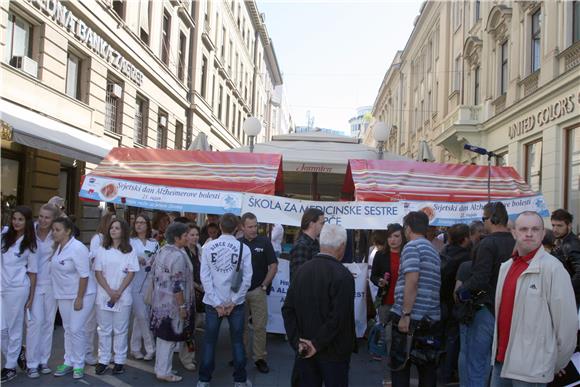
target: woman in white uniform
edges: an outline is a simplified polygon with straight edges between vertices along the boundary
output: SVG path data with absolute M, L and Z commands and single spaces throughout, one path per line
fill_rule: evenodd
M 96 253 L 101 246 L 110 224 L 115 218 L 115 214 L 107 210 L 105 214 L 101 218 L 97 229 L 97 233 L 91 238 L 89 249 L 92 275 L 94 276 L 94 261 Z M 94 344 L 97 331 L 96 304 L 91 311 L 85 328 L 87 336 L 85 362 L 89 365 L 93 366 L 97 364 L 97 360 L 94 354 Z
M 13 379 L 17 376 L 16 369 L 17 361 L 22 345 L 25 310 L 31 308 L 34 298 L 36 283 L 37 263 L 36 248 L 37 250 L 32 211 L 28 207 L 18 206 L 13 211 L 8 229 L 2 234 L 1 251 L 1 335 L 1 351 L 5 361 L 5 365 L 1 372 L 1 381 L 6 382 Z
M 99 375 L 106 372 L 111 356 L 111 348 L 114 352 L 114 363 L 113 374 L 120 374 L 124 372 L 124 366 L 127 357 L 128 337 L 128 332 L 132 301 L 132 296 L 130 286 L 135 274 L 139 269 L 138 259 L 130 244 L 129 236 L 130 232 L 128 223 L 120 218 L 112 221 L 104 238 L 102 247 L 97 251 L 94 264 L 96 280 L 99 286 L 97 290 L 96 311 L 98 327 L 99 345 L 99 359 L 94 372 Z
M 90 269 L 89 252 L 85 245 L 72 236 L 74 225 L 69 218 L 59 217 L 52 224 L 52 234 L 55 244 L 55 250 L 51 260 L 50 267 L 53 291 L 62 320 L 64 331 L 64 363 L 58 366 L 54 376 L 63 376 L 72 372 L 75 379 L 81 379 L 84 375 L 85 353 L 87 338 L 85 328 L 89 315 L 94 305 L 96 294 L 96 284 L 92 273 Z
M 52 255 L 54 242 L 52 237 L 51 228 L 53 221 L 60 215 L 60 210 L 52 204 L 45 204 L 40 208 L 35 230 L 37 247 L 38 267 L 36 290 L 30 314 L 31 318 L 27 322 L 26 345 L 27 377 L 32 378 L 38 378 L 41 374 L 49 374 L 53 372 L 47 364 L 51 354 L 56 308 L 56 302 L 53 293 L 50 272 L 50 259 Z
M 149 307 L 144 303 L 145 282 L 148 276 L 150 279 L 152 275 L 150 272 L 154 257 L 159 247 L 158 242 L 152 238 L 152 227 L 149 219 L 145 214 L 141 214 L 136 217 L 133 227 L 132 232 L 131 244 L 138 258 L 140 269 L 135 275 L 132 288 L 133 304 L 133 321 L 131 339 L 130 343 L 131 355 L 136 359 L 152 360 L 155 354 L 155 342 L 151 331 L 149 327 L 150 321 Z M 142 352 L 142 342 L 145 349 L 145 357 Z

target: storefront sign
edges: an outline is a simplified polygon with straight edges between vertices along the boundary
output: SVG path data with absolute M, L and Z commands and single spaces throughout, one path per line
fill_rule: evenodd
M 268 305 L 268 320 L 266 329 L 268 333 L 286 334 L 281 309 L 284 303 L 290 283 L 289 266 L 289 261 L 284 259 L 278 259 L 278 271 L 272 282 L 272 289 L 267 299 Z M 355 324 L 356 334 L 358 338 L 363 337 L 366 330 L 367 324 L 366 318 L 367 314 L 366 305 L 366 288 L 368 273 L 368 266 L 366 263 L 358 264 L 353 263 L 344 265 L 352 274 L 355 280 L 355 295 L 354 304 Z
M 70 10 L 58 0 L 28 0 L 51 18 L 58 24 L 65 29 L 79 41 L 82 43 L 139 86 L 143 84 L 144 77 L 143 73 L 139 70 L 116 50 L 104 39 L 90 28 L 80 19 L 74 16 Z
M 510 139 L 522 136 L 536 128 L 541 128 L 550 123 L 574 112 L 576 105 L 580 103 L 580 92 L 575 94 L 573 93 L 562 98 L 542 108 L 535 113 L 527 116 L 522 119 L 515 122 L 508 127 L 508 134 Z
M 240 216 L 242 193 L 195 189 L 147 184 L 92 175 L 87 175 L 83 183 L 79 195 L 83 198 L 99 201 L 103 201 L 136 207 L 169 211 L 192 212 L 222 214 L 230 212 Z

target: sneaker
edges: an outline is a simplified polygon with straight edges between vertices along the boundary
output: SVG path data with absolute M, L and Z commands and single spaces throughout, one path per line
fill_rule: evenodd
M 15 378 L 16 378 L 17 374 L 15 369 L 2 368 L 1 373 L 1 382 L 7 382 Z
M 123 364 L 119 364 L 115 363 L 113 369 L 112 373 L 115 374 L 123 374 L 125 371 L 124 365 Z
M 234 382 L 234 387 L 252 387 L 252 384 L 248 378 L 246 381 L 247 382 Z
M 80 379 L 84 377 L 84 368 L 74 368 L 73 373 L 73 379 Z
M 191 371 L 195 371 L 196 369 L 196 363 L 194 362 L 190 363 L 187 364 L 183 363 L 182 364 L 182 365 L 186 370 Z
M 25 352 L 25 346 L 21 347 L 21 350 L 17 359 L 17 363 L 19 367 L 22 371 L 27 371 L 26 361 Z
M 100 363 L 98 363 L 95 367 L 95 374 L 100 375 L 104 374 L 106 371 L 108 367 L 107 365 Z
M 52 373 L 52 370 L 45 364 L 40 364 L 38 368 L 38 371 L 42 374 L 48 374 Z
M 37 368 L 28 368 L 27 372 L 26 373 L 28 378 L 35 379 L 40 377 L 40 375 Z
M 143 354 L 140 352 L 131 352 L 131 355 L 134 359 L 139 360 L 143 360 L 144 358 Z
M 198 382 L 196 387 L 210 387 L 210 383 L 209 382 L 205 382 L 199 381 Z
M 269 373 L 269 367 L 267 363 L 264 359 L 260 359 L 255 362 L 255 365 L 259 372 L 265 374 Z
M 61 364 L 63 365 L 59 365 L 54 373 L 54 376 L 57 377 L 63 376 L 73 372 L 73 367 L 65 364 Z
M 152 353 L 146 353 L 144 357 L 143 356 L 143 360 L 147 361 L 151 361 L 155 356 L 155 352 L 150 352 Z
M 86 354 L 85 357 L 85 364 L 92 366 L 93 366 L 97 365 L 98 361 L 95 356 L 91 353 L 92 354 Z

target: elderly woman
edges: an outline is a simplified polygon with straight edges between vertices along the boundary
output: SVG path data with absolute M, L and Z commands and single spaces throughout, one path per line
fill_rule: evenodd
M 153 283 L 151 329 L 156 337 L 156 354 L 155 371 L 157 379 L 169 382 L 180 382 L 183 378 L 174 374 L 171 367 L 173 354 L 177 343 L 186 341 L 191 342 L 190 338 L 194 333 L 195 310 L 194 305 L 193 274 L 188 262 L 188 258 L 183 248 L 188 244 L 189 226 L 177 222 L 170 225 L 165 232 L 165 238 L 167 243 L 157 254 L 152 271 L 153 275 Z

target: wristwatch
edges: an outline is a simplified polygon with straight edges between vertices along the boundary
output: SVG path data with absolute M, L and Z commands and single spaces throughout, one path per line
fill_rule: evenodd
M 411 312 L 407 312 L 403 310 L 402 313 L 404 318 L 405 317 L 409 317 L 411 316 Z

